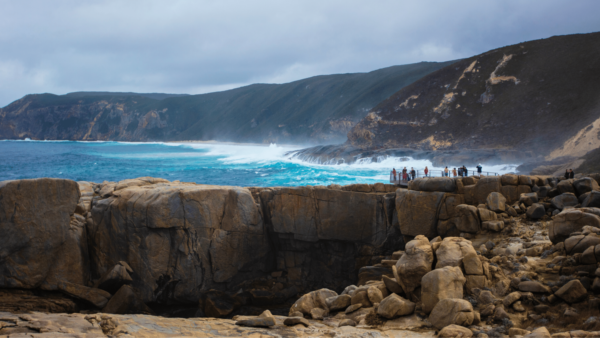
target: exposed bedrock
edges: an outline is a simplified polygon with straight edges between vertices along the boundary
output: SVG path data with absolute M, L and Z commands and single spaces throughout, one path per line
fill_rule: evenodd
M 535 218 L 548 221 L 548 235 L 554 243 L 562 242 L 588 225 L 600 227 L 600 208 L 582 208 L 580 204 L 558 203 L 559 199 L 578 201 L 589 199 L 598 192 L 599 186 L 589 178 L 562 180 L 553 177 L 505 175 L 501 177 L 431 178 L 414 180 L 407 190 L 384 184 L 317 187 L 296 187 L 246 188 L 174 182 L 153 178 L 143 178 L 99 184 L 56 179 L 8 181 L 0 183 L 0 230 L 5 235 L 0 238 L 0 289 L 40 290 L 65 294 L 79 303 L 94 308 L 126 309 L 132 312 L 151 313 L 147 307 L 188 305 L 199 310 L 198 315 L 227 316 L 243 306 L 263 307 L 286 303 L 309 291 L 326 288 L 339 293 L 348 285 L 364 286 L 375 281 L 400 281 L 398 288 L 414 289 L 405 269 L 413 269 L 391 253 L 404 249 L 404 243 L 419 237 L 425 243 L 439 236 L 469 238 L 482 232 L 500 232 L 514 223 L 514 217 L 534 219 L 532 208 L 540 209 Z M 580 251 L 576 237 L 569 240 L 569 250 Z M 479 283 L 478 278 L 467 277 L 467 284 Z M 502 250 L 517 252 L 520 248 L 513 245 Z M 430 270 L 418 270 L 419 279 Z M 408 258 L 414 250 L 406 247 Z
M 111 295 L 123 285 L 131 285 L 142 302 L 162 304 L 199 304 L 202 311 L 221 311 L 222 304 L 211 304 L 211 294 L 224 291 L 232 295 L 232 309 L 244 304 L 258 306 L 284 302 L 303 291 L 325 287 L 341 291 L 342 287 L 357 282 L 359 269 L 371 263 L 372 258 L 390 253 L 403 245 L 395 215 L 395 187 L 383 185 L 358 185 L 343 187 L 247 188 L 190 184 L 148 178 L 98 184 L 52 179 L 0 182 L 0 231 L 9 235 L 1 237 L 0 288 L 58 290 L 97 308 L 104 307 Z
M 72 216 L 81 196 L 76 182 L 68 180 L 43 178 L 31 180 L 7 181 L 0 182 L 0 286 L 6 288 L 19 288 L 23 289 L 42 288 L 48 290 L 56 290 L 61 282 L 68 282 L 82 284 L 89 278 L 89 264 L 86 243 L 86 232 L 82 222 Z

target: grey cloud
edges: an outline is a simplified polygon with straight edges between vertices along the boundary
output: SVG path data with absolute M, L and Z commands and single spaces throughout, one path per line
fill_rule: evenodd
M 51 92 L 60 94 L 72 91 L 93 90 L 187 93 L 192 94 L 226 89 L 256 82 L 286 82 L 321 74 L 367 71 L 389 66 L 424 61 L 443 61 L 471 56 L 495 48 L 524 41 L 563 34 L 584 33 L 600 30 L 600 2 L 595 0 L 563 1 L 544 0 L 536 1 L 357 1 L 353 0 L 319 1 L 137 1 L 18 1 L 0 0 L 0 107 L 29 93 Z

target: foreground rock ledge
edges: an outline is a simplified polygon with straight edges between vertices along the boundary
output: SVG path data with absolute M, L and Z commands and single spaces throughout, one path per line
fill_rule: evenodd
M 293 326 L 286 326 L 283 322 L 287 317 L 275 316 L 276 325 L 270 328 L 261 328 L 238 326 L 235 319 L 200 318 L 184 319 L 142 315 L 115 315 L 97 314 L 93 315 L 77 314 L 51 314 L 35 312 L 22 315 L 0 312 L 0 337 L 77 337 L 81 338 L 104 337 L 248 337 L 256 338 L 277 337 L 336 337 L 345 338 L 360 337 L 405 338 L 431 338 L 436 337 L 434 331 L 427 331 L 417 332 L 393 329 L 375 329 L 346 326 L 338 327 L 339 323 L 335 322 L 324 323 L 319 321 L 309 320 L 309 327 L 300 324 Z

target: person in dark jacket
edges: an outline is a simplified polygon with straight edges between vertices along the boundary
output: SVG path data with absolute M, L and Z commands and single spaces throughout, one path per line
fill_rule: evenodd
M 482 168 L 481 164 L 477 164 L 479 165 L 475 168 L 477 168 L 478 175 L 481 176 L 482 172 Z
M 566 169 L 565 173 L 564 175 L 565 179 L 569 179 L 570 178 L 570 174 L 569 169 Z
M 572 169 L 570 169 L 569 178 L 573 179 L 574 177 L 574 173 Z
M 410 175 L 412 178 L 412 180 L 414 180 L 416 175 L 416 172 L 412 166 L 411 168 Z

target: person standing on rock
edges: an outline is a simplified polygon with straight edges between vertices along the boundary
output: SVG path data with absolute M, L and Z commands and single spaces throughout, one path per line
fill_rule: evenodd
M 397 179 L 397 172 L 395 168 L 394 167 L 392 172 L 393 176 L 393 181 L 396 181 Z
M 570 178 L 570 174 L 569 169 L 566 169 L 565 173 L 564 175 L 565 179 L 569 179 Z
M 447 177 L 449 176 L 449 170 L 447 166 L 446 166 L 444 170 L 444 176 Z
M 453 176 L 456 177 L 457 177 L 457 169 L 455 168 L 454 167 L 452 173 L 453 171 Z
M 479 165 L 475 168 L 477 168 L 478 175 L 481 176 L 482 174 L 482 168 L 481 164 L 477 164 Z
M 468 175 L 468 171 L 466 167 L 466 166 L 463 165 L 463 177 L 467 177 Z
M 416 173 L 416 172 L 413 167 L 411 167 L 410 175 L 411 175 L 413 181 L 415 179 Z
M 426 178 L 428 176 L 428 172 L 429 172 L 427 165 L 424 170 L 424 174 Z
M 573 179 L 574 177 L 574 173 L 572 169 L 568 169 L 570 170 L 569 177 L 569 178 Z
M 402 179 L 405 181 L 407 181 L 408 177 L 407 172 L 407 170 L 405 166 L 402 172 Z

